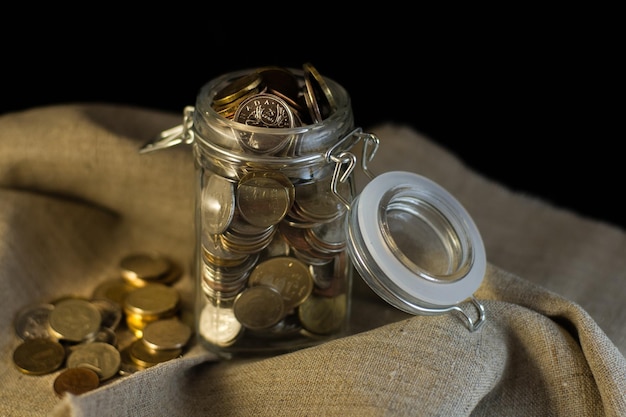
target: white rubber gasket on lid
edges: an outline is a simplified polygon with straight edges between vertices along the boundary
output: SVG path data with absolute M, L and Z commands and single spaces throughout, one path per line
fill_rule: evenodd
M 431 180 L 414 173 L 399 171 L 394 171 L 379 175 L 366 185 L 359 197 L 357 214 L 358 226 L 369 254 L 384 276 L 363 277 L 367 280 L 374 279 L 378 282 L 373 287 L 381 286 L 391 291 L 389 284 L 393 283 L 411 298 L 399 300 L 404 303 L 442 307 L 449 307 L 457 304 L 471 296 L 482 282 L 486 269 L 486 258 L 484 246 L 479 231 L 464 207 L 446 190 Z M 444 281 L 421 276 L 408 268 L 396 257 L 386 243 L 380 227 L 379 216 L 385 209 L 379 210 L 383 198 L 389 197 L 389 192 L 394 189 L 411 189 L 425 203 L 437 208 L 446 215 L 455 217 L 455 232 L 469 239 L 472 254 L 471 265 L 464 277 L 451 281 Z M 457 230 L 460 226 L 464 230 Z

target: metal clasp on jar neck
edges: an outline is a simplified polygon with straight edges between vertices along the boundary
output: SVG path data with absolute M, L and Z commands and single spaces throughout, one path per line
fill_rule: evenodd
M 194 134 L 192 129 L 193 125 L 193 117 L 195 109 L 193 106 L 185 106 L 183 113 L 183 123 L 161 132 L 155 137 L 141 147 L 139 151 L 141 153 L 146 153 L 175 146 L 182 143 L 187 144 L 191 144 L 194 140 Z
M 360 127 L 355 129 L 339 141 L 325 153 L 325 160 L 336 164 L 331 182 L 331 189 L 336 198 L 349 210 L 351 207 L 351 202 L 344 198 L 340 193 L 337 187 L 339 183 L 344 183 L 353 172 L 357 162 L 357 157 L 349 151 L 360 142 L 363 142 L 361 165 L 363 172 L 372 180 L 375 176 L 368 166 L 368 162 L 372 161 L 378 149 L 380 141 L 378 137 L 371 133 L 364 133 Z

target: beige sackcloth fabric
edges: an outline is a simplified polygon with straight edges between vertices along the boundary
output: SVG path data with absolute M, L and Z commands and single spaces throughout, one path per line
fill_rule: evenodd
M 139 155 L 139 147 L 160 131 L 182 123 L 182 115 L 104 103 L 53 106 L 0 115 L 0 270 L 2 354 L 0 416 L 524 416 L 626 416 L 626 307 L 626 231 L 583 217 L 530 196 L 518 194 L 468 169 L 456 156 L 409 127 L 385 124 L 366 129 L 380 137 L 381 147 L 370 167 L 377 173 L 404 169 L 428 177 L 447 189 L 464 205 L 481 231 L 490 265 L 476 296 L 486 309 L 487 321 L 479 330 L 470 333 L 459 315 L 411 316 L 393 308 L 379 298 L 355 275 L 352 334 L 311 348 L 254 360 L 219 361 L 193 342 L 183 356 L 129 376 L 114 378 L 90 393 L 57 399 L 52 386 L 56 374 L 29 376 L 17 371 L 11 355 L 20 342 L 11 322 L 20 307 L 68 294 L 89 295 L 97 284 L 117 274 L 118 261 L 131 251 L 164 251 L 187 266 L 183 279 L 176 284 L 187 308 L 191 308 L 194 285 L 188 271 L 193 251 L 193 159 L 190 145 Z

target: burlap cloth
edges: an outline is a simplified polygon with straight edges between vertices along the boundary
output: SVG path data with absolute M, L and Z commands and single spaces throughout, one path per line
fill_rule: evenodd
M 487 322 L 477 332 L 470 333 L 458 315 L 410 316 L 394 309 L 374 295 L 356 276 L 351 335 L 315 347 L 262 359 L 219 361 L 194 343 L 184 356 L 126 377 L 117 378 L 86 394 L 57 399 L 51 384 L 58 373 L 42 376 L 23 375 L 12 363 L 12 354 L 19 342 L 11 320 L 22 306 L 68 294 L 89 295 L 98 282 L 117 275 L 119 258 L 134 250 L 155 250 L 166 252 L 186 265 L 185 276 L 176 285 L 190 309 L 194 286 L 188 272 L 193 248 L 193 159 L 188 145 L 140 156 L 138 147 L 157 133 L 182 122 L 182 115 L 105 104 L 54 106 L 0 116 L 0 273 L 2 353 L 0 413 L 4 416 L 193 416 L 197 415 L 354 416 L 555 416 L 626 415 L 626 307 L 626 232 L 615 227 L 582 217 L 526 195 L 520 195 L 467 169 L 455 156 L 406 126 L 382 125 L 369 129 L 381 138 L 380 150 L 371 166 L 376 173 L 403 169 L 429 177 L 450 191 L 467 208 L 481 231 L 490 265 L 476 296 L 486 308 Z

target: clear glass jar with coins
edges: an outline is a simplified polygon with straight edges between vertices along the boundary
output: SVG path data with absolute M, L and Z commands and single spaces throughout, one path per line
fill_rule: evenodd
M 350 201 L 354 194 L 354 184 L 350 176 L 334 183 L 336 163 L 342 151 L 355 144 L 353 117 L 348 94 L 339 84 L 321 77 L 315 68 L 307 64 L 300 70 L 270 67 L 227 74 L 209 82 L 200 90 L 192 117 L 197 174 L 197 251 L 196 258 L 197 300 L 196 317 L 198 337 L 209 349 L 226 356 L 239 353 L 278 352 L 309 346 L 345 333 L 349 319 L 352 270 L 346 250 L 346 238 L 343 226 L 346 209 L 335 193 Z
M 284 352 L 310 346 L 347 334 L 350 316 L 352 275 L 355 270 L 379 296 L 403 311 L 415 314 L 438 314 L 455 310 L 460 311 L 472 331 L 484 322 L 484 307 L 472 297 L 485 272 L 484 247 L 473 222 L 460 204 L 438 185 L 413 173 L 393 172 L 376 177 L 367 168 L 379 145 L 378 138 L 355 127 L 349 95 L 341 85 L 323 76 L 308 62 L 298 69 L 271 66 L 227 73 L 210 81 L 200 88 L 195 105 L 185 108 L 182 124 L 164 132 L 140 150 L 146 152 L 182 143 L 192 144 L 196 170 L 196 237 L 194 271 L 196 283 L 195 331 L 201 345 L 223 357 Z M 357 197 L 353 171 L 358 165 L 372 180 Z M 470 297 L 479 317 L 474 319 L 458 304 Z

